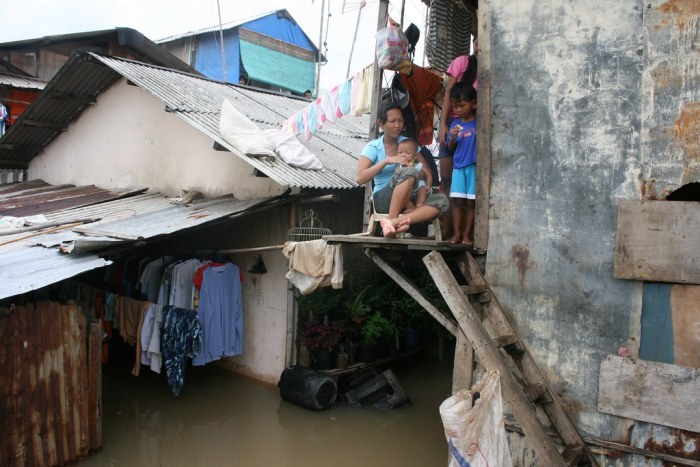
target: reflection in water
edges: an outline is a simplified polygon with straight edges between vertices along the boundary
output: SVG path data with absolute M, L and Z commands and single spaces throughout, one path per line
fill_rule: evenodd
M 437 406 L 450 395 L 452 358 L 441 362 L 430 356 L 418 356 L 391 367 L 412 402 L 412 406 L 383 411 L 371 407 L 351 408 L 338 404 L 324 411 L 314 412 L 282 400 L 276 387 L 262 384 L 214 366 L 189 367 L 182 395 L 173 398 L 164 377 L 145 371 L 135 380 L 125 368 L 115 365 L 104 368 L 103 389 L 103 450 L 78 463 L 79 467 L 102 466 L 208 466 L 283 466 L 287 467 L 344 466 L 443 466 L 447 464 L 447 447 Z

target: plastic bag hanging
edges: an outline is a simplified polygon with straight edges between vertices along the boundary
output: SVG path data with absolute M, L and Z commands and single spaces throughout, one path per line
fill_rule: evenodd
M 410 71 L 411 61 L 408 50 L 409 44 L 404 32 L 397 26 L 389 26 L 378 31 L 376 37 L 376 55 L 379 68 L 407 73 Z

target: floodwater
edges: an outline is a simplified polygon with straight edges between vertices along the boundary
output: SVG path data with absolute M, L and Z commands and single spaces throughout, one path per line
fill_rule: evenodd
M 435 356 L 420 354 L 390 367 L 413 404 L 384 411 L 371 407 L 352 408 L 338 403 L 325 411 L 312 411 L 282 400 L 277 387 L 260 383 L 216 366 L 188 367 L 181 396 L 174 398 L 165 379 L 145 368 L 139 378 L 131 377 L 128 367 L 116 364 L 103 367 L 103 448 L 78 463 L 78 467 L 109 466 L 166 466 L 170 467 L 265 466 L 298 467 L 335 466 L 376 466 L 427 467 L 447 465 L 447 447 L 438 409 L 440 403 L 450 395 L 452 358 L 439 361 Z

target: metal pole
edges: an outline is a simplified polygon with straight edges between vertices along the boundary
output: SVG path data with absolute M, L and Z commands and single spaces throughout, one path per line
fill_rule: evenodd
M 322 1 L 319 36 L 318 54 L 317 69 L 315 87 L 315 96 L 318 96 L 320 92 L 320 81 L 321 67 L 322 57 L 323 35 L 323 24 L 325 9 L 325 0 Z
M 374 139 L 378 137 L 378 130 L 376 121 L 379 104 L 381 97 L 381 89 L 383 74 L 383 70 L 379 69 L 375 53 L 374 60 L 374 81 L 372 91 L 372 100 L 370 120 L 370 129 L 369 133 L 370 139 Z M 377 31 L 385 27 L 387 23 L 389 0 L 380 0 L 377 24 Z
M 400 25 L 403 30 L 404 28 L 404 22 L 405 4 L 405 0 L 402 0 L 401 12 L 400 17 Z
M 425 51 L 425 43 L 428 36 L 429 18 L 429 7 L 426 7 L 426 12 L 424 26 L 424 43 L 423 52 L 422 63 L 422 67 L 425 67 L 426 52 Z
M 362 9 L 364 5 L 363 5 L 359 7 L 357 19 L 356 26 L 354 33 L 353 41 L 351 47 L 350 55 L 348 61 L 348 65 L 346 75 L 346 79 L 349 78 L 349 74 L 351 65 L 351 62 L 353 54 L 357 36 Z
M 224 40 L 222 24 L 220 8 L 219 0 L 217 0 L 217 6 L 219 21 L 220 31 L 221 49 L 221 53 L 223 72 L 223 81 L 228 81 L 227 76 L 227 70 L 225 54 Z

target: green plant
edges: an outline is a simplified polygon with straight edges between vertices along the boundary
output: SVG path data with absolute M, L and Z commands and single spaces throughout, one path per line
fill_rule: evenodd
M 423 308 L 419 303 L 407 294 L 403 294 L 398 298 L 392 299 L 392 316 L 394 321 L 401 327 L 418 328 L 424 325 L 429 314 Z
M 343 323 L 339 322 L 329 322 L 325 316 L 322 321 L 315 320 L 311 320 L 306 323 L 301 338 L 302 342 L 310 352 L 322 349 L 332 350 L 341 340 L 345 332 L 345 327 Z
M 297 298 L 298 309 L 301 316 L 308 316 L 312 319 L 318 319 L 328 315 L 332 315 L 342 308 L 340 305 L 342 298 L 341 294 L 331 289 L 322 288 L 317 290 L 309 295 L 301 296 Z
M 351 318 L 358 317 L 363 317 L 367 315 L 371 309 L 368 305 L 363 299 L 365 295 L 372 286 L 372 284 L 367 286 L 356 295 L 352 301 L 348 300 L 343 303 L 343 307 L 347 316 Z
M 376 312 L 370 316 L 362 328 L 361 334 L 363 343 L 371 346 L 394 337 L 396 333 L 396 326 L 391 320 L 385 317 L 380 312 Z

